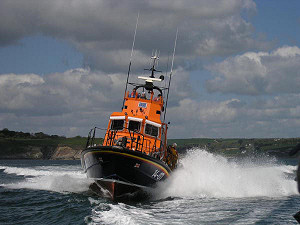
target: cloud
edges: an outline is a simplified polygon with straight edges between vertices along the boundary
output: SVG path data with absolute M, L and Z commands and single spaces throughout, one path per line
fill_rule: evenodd
M 0 111 L 13 112 L 20 114 L 27 113 L 33 115 L 52 115 L 66 113 L 73 110 L 80 111 L 86 110 L 88 108 L 92 110 L 102 107 L 113 107 L 117 97 L 121 98 L 118 88 L 123 88 L 124 85 L 120 79 L 126 75 L 116 74 L 105 75 L 100 72 L 93 72 L 87 69 L 78 68 L 78 69 L 69 70 L 63 73 L 57 73 L 41 76 L 34 74 L 22 74 L 24 75 L 8 74 L 0 75 Z M 101 106 L 108 102 L 107 106 Z
M 35 130 L 39 129 L 45 132 L 50 132 L 69 135 L 79 133 L 84 136 L 88 129 L 96 125 L 102 127 L 106 127 L 109 115 L 113 112 L 121 110 L 126 78 L 126 74 L 121 74 L 117 73 L 109 74 L 99 71 L 93 71 L 88 69 L 78 68 L 59 73 L 55 73 L 46 75 L 26 74 L 4 74 L 0 75 L 0 114 L 2 119 L 0 122 L 2 128 L 6 127 L 25 130 L 31 129 Z M 176 105 L 178 100 L 184 99 L 190 92 L 188 85 L 189 74 L 181 68 L 173 71 L 174 75 L 172 83 L 172 90 L 177 90 L 172 93 L 169 105 Z M 137 82 L 137 74 L 132 74 L 130 81 Z M 168 78 L 164 84 L 168 85 Z M 132 88 L 129 86 L 129 92 Z
M 0 75 L 0 101 L 1 127 L 12 127 L 12 129 L 33 130 L 33 131 L 42 130 L 43 132 L 56 133 L 67 135 L 85 134 L 90 127 L 100 124 L 105 128 L 108 116 L 116 108 L 120 109 L 123 95 L 121 90 L 124 88 L 124 74 L 113 74 L 107 75 L 100 72 L 91 71 L 87 69 L 78 68 L 59 73 L 50 74 L 42 76 L 34 74 L 24 74 L 20 75 L 12 74 L 4 74 Z
M 300 131 L 299 125 L 300 123 L 299 109 L 300 101 L 300 94 L 288 94 L 266 99 L 259 99 L 243 100 L 234 98 L 223 101 L 203 101 L 199 102 L 192 99 L 185 99 L 181 100 L 178 106 L 173 106 L 168 109 L 168 114 L 167 121 L 171 121 L 169 135 L 176 138 L 195 137 L 202 137 L 209 138 L 213 137 L 224 138 L 236 138 L 285 137 L 296 137 Z
M 55 73 L 42 76 L 34 74 L 6 74 L 0 75 L 0 122 L 2 129 L 6 126 L 10 129 L 34 132 L 41 131 L 51 134 L 58 134 L 70 136 L 87 135 L 90 128 L 95 126 L 106 128 L 109 116 L 112 112 L 121 110 L 126 74 L 107 74 L 103 72 L 80 68 L 59 73 Z M 167 112 L 167 121 L 172 121 L 169 131 L 169 137 L 177 138 L 200 137 L 292 137 L 299 133 L 300 116 L 300 94 L 283 94 L 279 96 L 264 98 L 252 98 L 244 100 L 240 98 L 231 98 L 220 101 L 215 100 L 207 101 L 201 101 L 191 98 L 194 94 L 189 85 L 189 73 L 181 68 L 174 71 L 171 86 L 170 99 Z M 131 81 L 136 81 L 137 74 L 132 74 Z
M 286 93 L 300 93 L 299 85 L 300 87 L 300 49 L 296 46 L 283 46 L 271 52 L 249 52 L 233 57 L 228 58 L 207 68 L 212 71 L 214 76 L 214 80 L 208 80 L 206 84 L 208 91 L 213 92 L 232 93 L 246 95 L 260 95 Z
M 172 53 L 176 29 L 179 28 L 174 75 L 172 80 L 167 120 L 172 121 L 168 137 L 267 137 L 289 137 L 299 133 L 300 122 L 299 113 L 299 61 L 300 49 L 296 47 L 286 46 L 270 51 L 270 43 L 254 38 L 255 31 L 247 16 L 256 12 L 256 6 L 253 0 L 167 0 L 163 1 L 129 0 L 119 1 L 115 0 L 93 1 L 71 0 L 67 1 L 55 0 L 51 1 L 29 0 L 1 0 L 0 5 L 0 47 L 18 44 L 22 38 L 35 35 L 45 35 L 70 43 L 84 55 L 84 64 L 92 69 L 80 68 L 41 76 L 36 74 L 0 74 L 0 125 L 11 129 L 29 131 L 41 131 L 52 134 L 60 134 L 70 136 L 85 135 L 92 126 L 106 127 L 109 115 L 114 111 L 120 111 L 127 72 L 137 12 L 140 12 L 139 27 L 137 33 L 132 69 L 131 82 L 136 81 L 137 72 L 149 65 L 149 57 L 153 49 L 160 49 L 160 63 L 158 68 L 165 72 L 168 58 Z M 204 101 L 193 99 L 196 93 L 192 90 L 189 70 L 195 69 L 198 65 L 215 57 L 229 57 L 222 61 L 208 67 L 214 77 L 206 83 L 207 90 L 212 93 L 216 92 L 246 95 L 246 97 L 224 97 L 220 100 Z
M 265 49 L 268 44 L 263 41 L 253 39 L 254 28 L 245 18 L 246 13 L 252 13 L 256 11 L 256 4 L 251 0 L 208 0 L 204 1 L 192 0 L 167 0 L 163 1 L 129 0 L 119 1 L 115 0 L 95 1 L 89 1 L 71 0 L 67 1 L 55 0 L 50 1 L 30 0 L 19 1 L 15 0 L 1 0 L 0 5 L 0 46 L 15 44 L 24 37 L 39 34 L 65 40 L 74 45 L 84 56 L 85 64 L 92 68 L 107 72 L 115 72 L 124 71 L 128 64 L 137 13 L 140 12 L 139 28 L 137 32 L 135 60 L 134 66 L 139 68 L 144 66 L 153 49 L 160 49 L 162 65 L 166 65 L 168 53 L 172 51 L 177 26 L 179 31 L 176 65 L 187 66 L 186 61 L 198 60 L 199 57 L 225 56 L 251 49 Z

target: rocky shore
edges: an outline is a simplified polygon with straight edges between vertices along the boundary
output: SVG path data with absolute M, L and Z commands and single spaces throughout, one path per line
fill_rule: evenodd
M 50 158 L 50 159 L 57 160 L 79 160 L 82 149 L 78 148 L 73 148 L 66 146 L 61 146 L 56 148 L 53 154 Z
M 12 154 L 5 154 L 0 156 L 0 159 L 34 159 L 55 160 L 79 160 L 80 158 L 80 154 L 82 149 L 79 147 L 59 146 L 56 147 L 52 146 L 44 147 L 46 146 L 27 146 L 18 153 L 19 152 L 15 152 Z

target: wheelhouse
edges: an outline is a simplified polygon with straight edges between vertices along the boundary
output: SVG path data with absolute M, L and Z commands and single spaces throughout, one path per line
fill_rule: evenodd
M 115 112 L 111 114 L 103 144 L 105 146 L 118 145 L 133 150 L 137 150 L 149 155 L 160 155 L 161 158 L 164 151 L 165 153 L 167 125 L 161 122 L 161 116 L 163 109 L 163 100 L 162 93 L 160 89 L 156 91 L 151 90 L 142 96 L 139 93 L 139 89 L 145 90 L 145 86 L 139 86 L 137 89 L 137 93 L 133 98 L 127 91 L 122 112 Z
M 143 77 L 139 76 L 138 78 L 144 80 L 144 84 L 129 83 L 127 80 L 123 103 L 122 112 L 115 112 L 111 114 L 110 118 L 103 142 L 103 146 L 119 146 L 126 149 L 141 152 L 162 159 L 167 155 L 167 126 L 162 120 L 162 115 L 164 111 L 163 121 L 164 121 L 166 113 L 163 108 L 168 106 L 167 105 L 168 96 L 166 99 L 166 103 L 165 105 L 163 91 L 165 90 L 169 91 L 169 88 L 156 86 L 152 83 L 156 82 L 160 82 L 164 80 L 164 76 L 162 75 L 158 78 L 153 77 L 155 72 L 162 72 L 156 70 L 155 66 L 158 59 L 157 55 L 150 58 L 153 59 L 153 63 L 152 68 L 147 70 L 151 71 L 151 75 L 148 77 Z M 88 139 L 87 146 L 94 146 L 95 133 L 97 128 L 91 131 Z M 128 83 L 134 87 L 132 92 L 127 91 L 127 87 Z

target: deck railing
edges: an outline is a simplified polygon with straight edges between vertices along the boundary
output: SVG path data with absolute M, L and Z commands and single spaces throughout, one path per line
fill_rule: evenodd
M 87 141 L 86 148 L 95 146 L 99 146 L 101 143 L 96 139 L 97 131 L 105 131 L 103 143 L 104 146 L 120 146 L 132 150 L 141 152 L 158 158 L 162 157 L 165 150 L 160 148 L 160 146 L 157 146 L 157 142 L 161 143 L 159 138 L 149 137 L 145 137 L 145 135 L 139 132 L 131 130 L 125 127 L 121 130 L 114 130 L 110 129 L 108 130 L 101 128 L 95 127 L 90 130 Z M 164 148 L 166 146 L 162 145 Z

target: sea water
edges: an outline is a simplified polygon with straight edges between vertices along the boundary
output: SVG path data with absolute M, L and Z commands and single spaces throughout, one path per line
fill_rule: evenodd
M 186 155 L 181 157 L 179 166 L 169 179 L 159 185 L 152 194 L 151 199 L 140 202 L 115 202 L 92 195 L 87 189 L 91 181 L 87 179 L 81 168 L 79 161 L 53 161 L 31 160 L 0 160 L 0 224 L 152 224 L 298 224 L 292 216 L 300 210 L 300 197 L 297 191 L 297 185 L 295 179 L 297 160 L 279 160 L 270 157 L 246 158 L 233 158 L 229 159 L 219 155 L 212 154 L 200 149 L 190 149 Z

